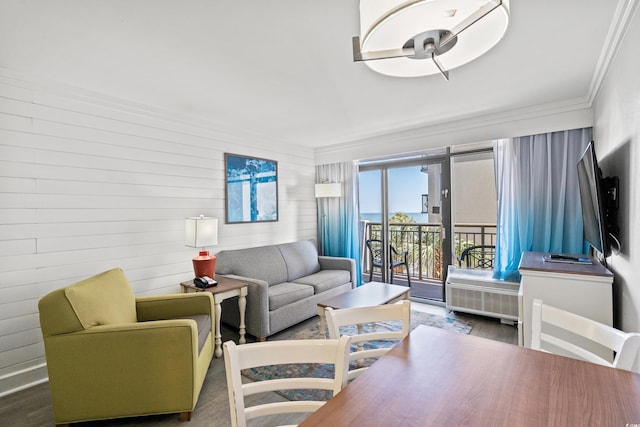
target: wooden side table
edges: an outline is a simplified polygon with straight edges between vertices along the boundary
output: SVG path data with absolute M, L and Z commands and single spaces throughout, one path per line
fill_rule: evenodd
M 245 333 L 245 317 L 246 305 L 247 283 L 237 280 L 219 276 L 216 278 L 218 285 L 204 289 L 199 288 L 195 286 L 192 280 L 180 283 L 183 293 L 208 291 L 213 294 L 215 306 L 215 356 L 218 358 L 222 356 L 221 321 L 221 302 L 229 298 L 238 296 L 238 304 L 240 317 L 239 334 L 239 344 L 246 344 Z

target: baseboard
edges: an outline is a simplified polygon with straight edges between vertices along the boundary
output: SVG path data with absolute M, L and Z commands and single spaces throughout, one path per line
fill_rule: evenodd
M 0 379 L 0 398 L 7 395 L 23 390 L 48 381 L 47 369 L 45 362 L 37 365 L 14 372 L 4 375 Z

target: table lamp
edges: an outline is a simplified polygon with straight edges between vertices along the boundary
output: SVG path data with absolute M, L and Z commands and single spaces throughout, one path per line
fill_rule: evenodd
M 215 270 L 216 257 L 209 254 L 209 251 L 204 249 L 207 247 L 217 245 L 218 219 L 201 215 L 198 217 L 189 217 L 185 219 L 185 245 L 189 247 L 194 247 L 201 248 L 198 255 L 192 259 L 195 277 L 199 277 L 206 276 L 210 278 L 214 278 Z

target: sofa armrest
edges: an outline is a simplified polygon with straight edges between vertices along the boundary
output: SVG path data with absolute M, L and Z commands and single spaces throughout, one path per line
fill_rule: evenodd
M 136 298 L 136 302 L 137 318 L 140 322 L 152 320 L 170 319 L 201 314 L 210 315 L 213 319 L 214 308 L 213 297 L 210 292 L 199 292 L 196 293 L 170 294 L 140 297 Z
M 198 343 L 196 321 L 187 319 L 146 322 L 96 326 L 79 332 L 46 337 L 44 341 L 47 357 L 47 365 L 54 408 L 61 408 L 56 415 L 56 422 L 64 423 L 66 416 L 65 402 L 74 402 L 73 415 L 79 419 L 98 419 L 112 416 L 116 409 L 121 416 L 160 412 L 187 411 L 195 405 L 197 374 Z M 151 394 L 153 398 L 144 398 Z
M 247 283 L 246 325 L 248 331 L 252 331 L 256 337 L 262 338 L 270 335 L 269 326 L 269 298 L 268 294 L 269 284 L 265 281 L 259 279 L 240 276 L 232 274 L 226 275 L 219 274 L 219 276 L 238 280 Z
M 263 293 L 266 298 L 269 285 L 266 281 L 254 278 L 251 278 L 232 274 L 224 275 L 220 274 L 219 276 L 232 279 L 238 280 L 253 286 L 258 292 Z M 268 298 L 260 302 L 268 303 Z
M 357 283 L 356 278 L 356 267 L 355 260 L 345 257 L 341 257 L 319 256 L 318 259 L 322 270 L 345 270 L 350 271 L 351 281 L 353 287 Z

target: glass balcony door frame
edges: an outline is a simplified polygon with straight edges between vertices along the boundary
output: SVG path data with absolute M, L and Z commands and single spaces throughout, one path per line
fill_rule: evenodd
M 441 202 L 442 234 L 441 238 L 442 250 L 441 276 L 442 280 L 442 302 L 445 298 L 444 285 L 446 280 L 447 266 L 452 263 L 452 239 L 450 186 L 451 181 L 450 170 L 450 152 L 448 148 L 443 153 L 428 155 L 415 156 L 411 158 L 376 162 L 368 164 L 361 164 L 359 168 L 360 172 L 379 170 L 380 174 L 381 204 L 380 208 L 381 216 L 381 238 L 384 250 L 381 277 L 383 282 L 389 283 L 390 278 L 389 251 L 389 187 L 388 173 L 389 169 L 414 166 L 422 166 L 432 164 L 437 164 L 441 166 Z

